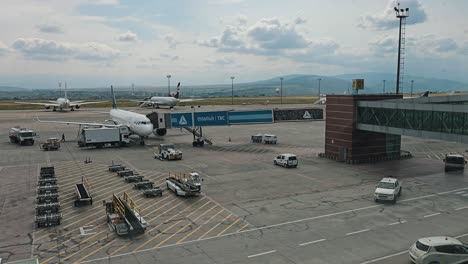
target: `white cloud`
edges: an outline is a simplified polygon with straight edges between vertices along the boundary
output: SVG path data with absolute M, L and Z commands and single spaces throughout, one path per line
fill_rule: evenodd
M 224 58 L 214 59 L 208 59 L 204 61 L 208 63 L 210 64 L 221 65 L 230 65 L 234 63 L 236 61 L 233 58 L 229 57 L 222 57 Z
M 180 45 L 180 42 L 177 42 L 173 36 L 169 35 L 165 36 L 164 38 L 167 42 L 170 48 L 176 48 L 179 43 Z
M 264 18 L 249 27 L 239 26 L 227 26 L 220 37 L 214 37 L 208 40 L 198 42 L 199 45 L 218 49 L 219 51 L 263 55 L 274 55 L 282 54 L 291 50 L 295 50 L 306 49 L 314 45 L 314 41 L 308 39 L 297 27 L 297 26 L 306 22 L 301 18 L 296 19 L 293 23 L 284 22 L 277 18 Z
M 8 50 L 8 46 L 7 46 L 2 42 L 0 40 L 0 55 L 1 55 L 5 54 Z
M 134 42 L 138 41 L 138 38 L 136 34 L 132 32 L 128 31 L 127 32 L 120 35 L 118 39 L 123 42 Z
M 23 54 L 23 56 L 29 59 L 44 60 L 53 60 L 63 61 L 72 59 L 92 61 L 107 60 L 111 60 L 116 58 L 120 55 L 120 51 L 112 48 L 104 44 L 91 42 L 85 43 L 77 43 L 61 42 L 53 40 L 49 40 L 34 38 L 19 38 L 14 41 L 12 48 Z
M 49 33 L 62 34 L 63 32 L 63 31 L 60 26 L 53 24 L 42 24 L 37 26 L 40 32 L 45 33 Z
M 370 41 L 369 44 L 371 51 L 372 51 L 376 54 L 385 55 L 391 53 L 395 55 L 398 49 L 398 40 L 392 35 L 384 35 L 386 36 L 381 36 L 378 38 Z
M 117 5 L 119 4 L 119 0 L 88 0 L 89 5 L 90 4 L 101 5 Z
M 414 37 L 408 38 L 407 44 L 410 48 L 414 50 L 414 52 L 423 55 L 437 55 L 441 56 L 454 55 L 460 48 L 456 41 L 452 39 L 448 38 L 443 38 L 436 36 L 432 34 L 428 34 L 420 37 Z M 462 49 L 459 50 L 462 51 Z
M 360 18 L 358 26 L 362 28 L 368 29 L 379 30 L 386 30 L 399 27 L 399 20 L 396 16 L 396 13 L 394 9 L 397 5 L 397 0 L 390 0 L 387 5 L 383 13 L 376 15 L 368 15 Z M 416 24 L 424 22 L 427 20 L 427 15 L 422 4 L 420 0 L 400 0 L 400 9 L 404 9 L 409 8 L 409 16 L 406 20 L 407 24 Z

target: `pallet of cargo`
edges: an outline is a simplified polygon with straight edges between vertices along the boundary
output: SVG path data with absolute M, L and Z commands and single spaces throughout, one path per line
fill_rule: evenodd
M 134 175 L 130 176 L 125 176 L 124 178 L 126 182 L 130 183 L 135 182 L 139 182 L 143 181 L 144 176 L 140 175 Z
M 59 200 L 59 194 L 57 193 L 46 193 L 42 194 L 38 194 L 36 199 L 38 204 L 47 203 L 51 203 L 60 201 Z
M 122 165 L 117 164 L 113 164 L 109 166 L 108 165 L 108 170 L 111 172 L 116 172 L 121 171 L 126 169 L 126 167 Z
M 135 183 L 134 182 L 134 187 L 138 189 L 149 189 L 153 188 L 154 182 L 152 182 L 148 180 L 143 180 L 143 181 Z
M 57 179 L 55 178 L 45 178 L 41 179 L 40 178 L 38 182 L 39 186 L 52 185 L 56 185 L 57 183 Z
M 51 226 L 60 225 L 60 221 L 62 217 L 62 214 L 60 213 L 53 213 L 49 214 L 39 215 L 35 216 L 35 222 L 38 228 L 39 227 L 46 227 Z
M 54 213 L 58 213 L 60 210 L 60 203 L 58 202 L 52 202 L 48 203 L 36 204 L 35 208 L 36 210 L 36 215 L 41 215 Z
M 74 205 L 77 206 L 87 204 L 92 205 L 93 201 L 90 191 L 90 187 L 86 178 L 86 177 L 82 176 L 82 183 L 76 184 L 75 187 L 75 198 Z
M 143 194 L 146 198 L 153 197 L 157 197 L 157 196 L 161 197 L 163 193 L 163 191 L 158 185 L 157 187 L 145 189 L 143 190 Z
M 48 178 L 55 177 L 55 170 L 53 166 L 47 166 L 45 167 L 41 167 L 40 170 L 40 178 Z
M 58 191 L 59 186 L 57 185 L 45 185 L 43 186 L 38 186 L 37 191 L 38 194 L 53 193 L 57 193 Z
M 123 171 L 119 171 L 118 170 L 117 175 L 121 177 L 130 176 L 137 174 L 137 173 L 132 170 L 121 170 Z

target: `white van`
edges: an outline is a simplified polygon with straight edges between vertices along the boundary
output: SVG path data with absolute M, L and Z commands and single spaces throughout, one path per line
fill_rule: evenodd
M 296 155 L 288 153 L 284 153 L 286 154 L 281 154 L 276 157 L 275 158 L 273 162 L 276 165 L 280 165 L 286 167 L 286 168 L 291 167 L 297 167 L 298 163 L 298 160 Z
M 464 156 L 454 153 L 449 153 L 451 154 L 446 154 L 444 159 L 443 159 L 445 166 L 445 172 L 447 172 L 451 170 L 464 170 L 465 166 L 465 165 L 467 162 L 464 157 Z

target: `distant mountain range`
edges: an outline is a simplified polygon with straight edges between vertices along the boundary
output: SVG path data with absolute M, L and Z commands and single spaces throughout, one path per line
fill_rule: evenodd
M 320 79 L 320 94 L 341 94 L 350 93 L 352 88 L 352 79 L 365 79 L 365 89 L 359 93 L 382 93 L 384 88 L 383 80 L 385 80 L 385 93 L 395 93 L 395 74 L 381 73 L 357 73 L 355 74 L 346 74 L 330 76 L 326 76 L 305 74 L 294 74 L 283 76 L 282 87 L 282 92 L 283 96 L 305 95 L 317 95 L 319 83 L 318 79 Z M 468 84 L 451 80 L 413 76 L 405 76 L 404 80 L 404 84 L 401 90 L 405 93 L 409 93 L 411 88 L 411 80 L 413 80 L 413 93 L 421 93 L 428 90 L 434 92 L 468 91 Z M 280 76 L 269 79 L 244 83 L 234 83 L 234 96 L 238 97 L 243 96 L 270 96 L 279 95 L 281 83 Z M 188 85 L 182 81 L 181 84 L 181 97 L 227 97 L 231 96 L 231 84 L 215 85 L 200 85 L 194 86 Z M 36 89 L 32 90 L 18 87 L 0 86 L 0 98 L 8 99 L 11 98 L 30 98 L 57 97 L 59 93 L 57 89 Z M 127 85 L 123 86 L 116 85 L 116 91 L 121 91 L 116 95 L 119 97 L 137 97 L 153 95 L 167 95 L 167 87 L 136 86 L 134 95 L 132 88 Z M 106 87 L 96 87 L 94 88 L 74 88 L 69 90 L 72 98 L 108 98 L 109 89 Z M 170 90 L 174 91 L 176 87 L 172 86 Z M 46 91 L 50 92 L 46 95 L 42 96 Z

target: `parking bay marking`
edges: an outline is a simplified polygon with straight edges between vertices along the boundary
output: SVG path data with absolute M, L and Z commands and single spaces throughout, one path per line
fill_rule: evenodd
M 318 240 L 307 242 L 300 244 L 299 245 L 299 246 L 303 246 L 317 243 L 324 241 L 326 241 L 326 239 L 320 239 Z
M 423 216 L 423 218 L 426 218 L 434 216 L 441 214 L 440 212 L 438 213 L 436 213 Z
M 371 230 L 369 229 L 362 229 L 364 230 L 354 231 L 356 232 L 351 232 L 346 234 L 347 236 L 351 235 L 365 232 Z
M 276 252 L 276 250 L 272 250 L 270 251 L 269 251 L 261 253 L 248 256 L 248 258 L 250 258 L 264 255 Z

